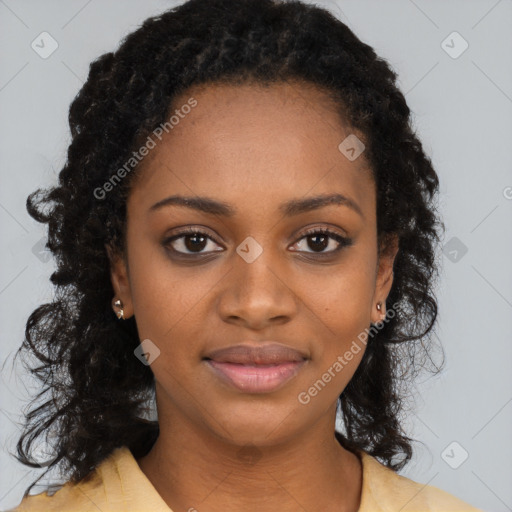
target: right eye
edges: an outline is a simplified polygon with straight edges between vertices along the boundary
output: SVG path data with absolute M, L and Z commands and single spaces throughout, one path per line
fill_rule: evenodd
M 172 251 L 187 256 L 196 254 L 200 255 L 213 252 L 219 252 L 219 250 L 204 251 L 205 247 L 207 247 L 209 241 L 217 245 L 211 236 L 197 228 L 188 228 L 168 238 L 162 243 L 166 247 L 170 247 Z

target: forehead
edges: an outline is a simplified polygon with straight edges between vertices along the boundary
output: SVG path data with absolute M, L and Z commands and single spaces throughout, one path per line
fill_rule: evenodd
M 336 105 L 323 91 L 309 84 L 291 83 L 279 83 L 266 86 L 255 84 L 236 85 L 212 84 L 193 87 L 175 99 L 170 113 L 175 115 L 172 128 L 162 134 L 156 145 L 140 164 L 140 178 L 134 188 L 132 202 L 157 200 L 174 193 L 218 197 L 233 204 L 257 202 L 263 208 L 268 208 L 273 201 L 280 202 L 290 198 L 329 192 L 340 192 L 354 199 L 364 209 L 373 207 L 374 184 L 364 154 L 351 162 L 338 147 L 347 136 L 357 133 L 344 123 Z M 181 108 L 194 103 L 194 108 Z

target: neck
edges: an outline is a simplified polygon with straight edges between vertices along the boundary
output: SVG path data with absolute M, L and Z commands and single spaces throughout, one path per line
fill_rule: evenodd
M 357 456 L 341 446 L 334 436 L 334 423 L 323 421 L 294 438 L 279 443 L 238 446 L 186 422 L 170 421 L 160 418 L 160 435 L 149 453 L 136 462 L 171 509 L 176 510 L 193 510 L 213 512 L 226 512 L 244 510 L 248 512 L 272 512 L 279 508 L 280 512 L 295 512 L 299 509 L 312 510 L 356 512 L 359 507 L 362 483 L 361 464 Z

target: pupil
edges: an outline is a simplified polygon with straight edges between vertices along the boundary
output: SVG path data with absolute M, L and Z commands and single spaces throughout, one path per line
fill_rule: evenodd
M 187 249 L 191 251 L 204 249 L 205 241 L 206 241 L 206 237 L 200 234 L 192 234 L 194 235 L 190 235 L 185 238 L 185 245 Z M 190 243 L 190 239 L 200 240 L 200 242 Z
M 322 241 L 319 248 L 317 244 L 316 248 L 310 245 L 309 243 L 310 248 L 314 250 L 318 249 L 318 253 L 319 252 L 326 248 L 328 244 L 328 238 L 326 235 L 320 234 L 316 234 L 318 235 L 310 235 L 309 239 L 322 239 Z M 315 243 L 312 244 L 315 245 Z

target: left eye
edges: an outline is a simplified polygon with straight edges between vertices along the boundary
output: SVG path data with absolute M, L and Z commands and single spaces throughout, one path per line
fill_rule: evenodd
M 340 250 L 344 247 L 352 245 L 352 240 L 327 229 L 318 229 L 307 232 L 297 243 L 296 246 L 303 240 L 311 240 L 305 243 L 314 250 L 310 251 L 303 251 L 312 254 L 318 253 L 319 254 L 334 253 Z M 327 247 L 335 245 L 333 249 L 325 251 Z

